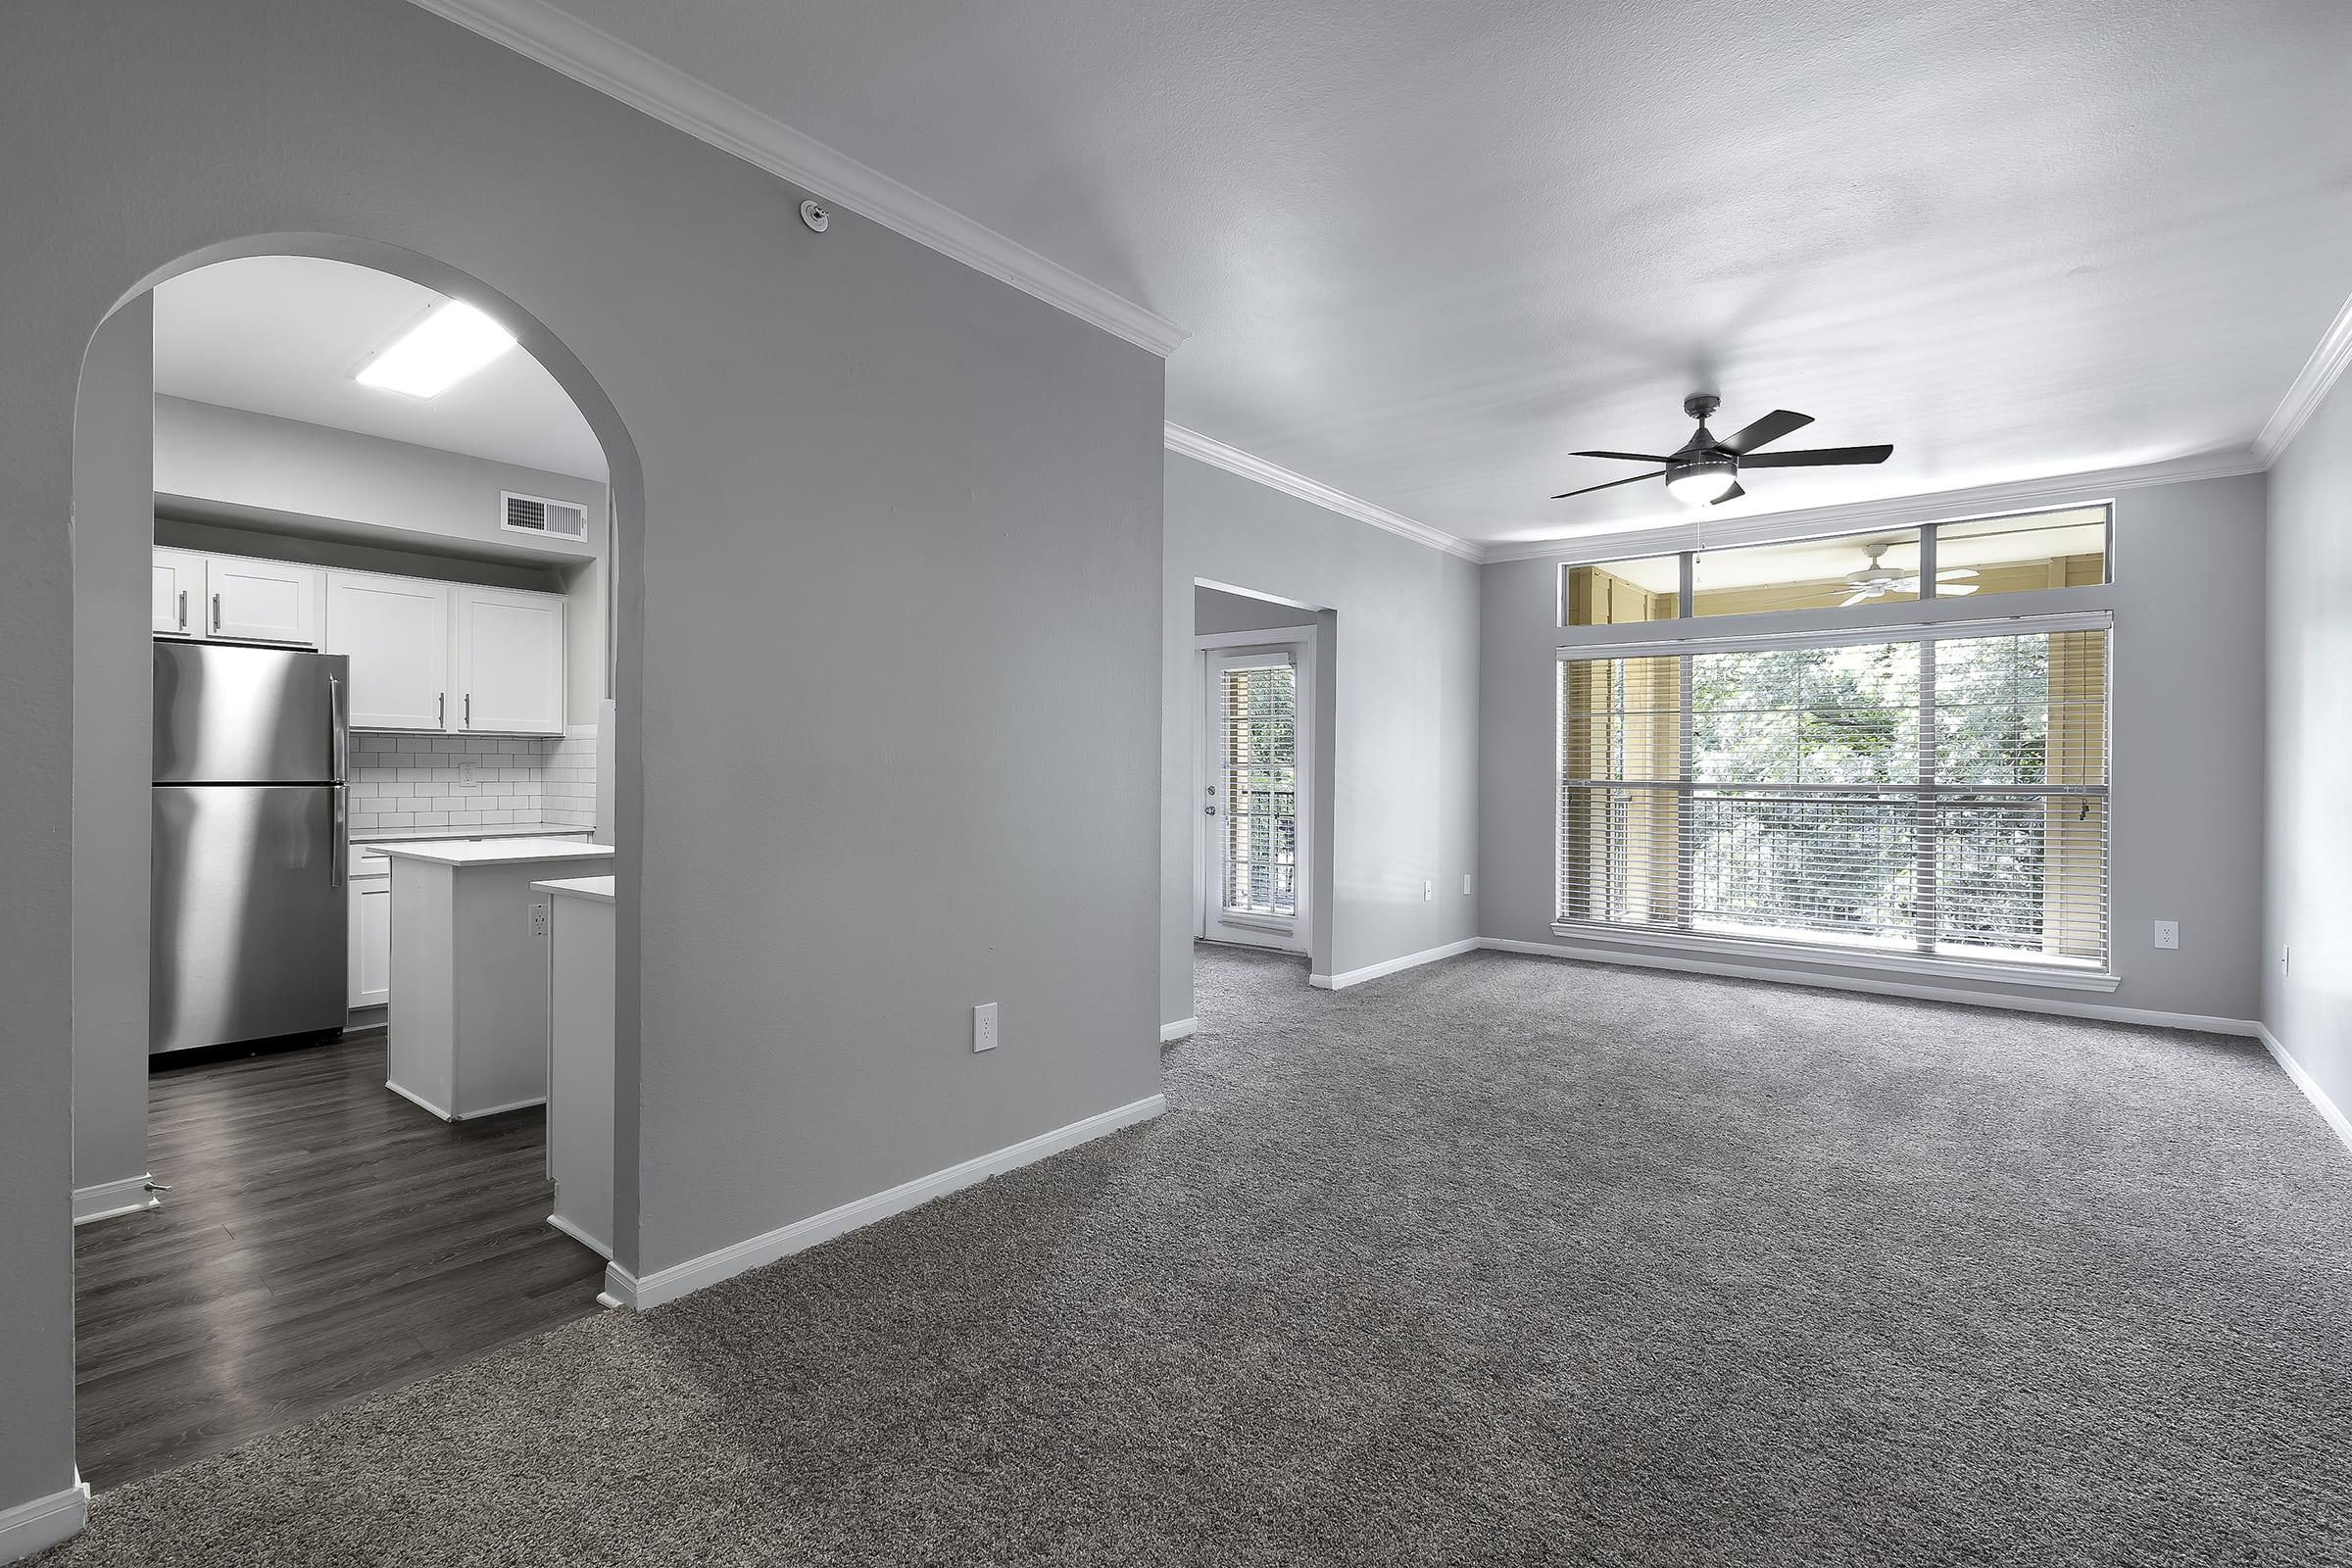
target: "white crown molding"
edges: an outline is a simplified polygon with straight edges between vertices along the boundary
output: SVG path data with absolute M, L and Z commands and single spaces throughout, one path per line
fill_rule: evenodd
M 1164 434 L 1165 450 L 1187 456 L 1343 515 L 1349 516 L 1414 542 L 1475 563 L 1487 559 L 1486 552 L 1477 544 L 1389 511 L 1176 423 L 1167 422 Z
M 1190 335 L 1175 323 L 542 0 L 412 0 L 417 6 L 528 57 L 695 137 L 1164 358 Z
M 1715 522 L 1686 516 L 1659 525 L 1534 541 L 1489 544 L 1484 555 L 1488 563 L 1549 559 L 1568 564 L 1793 540 L 1884 526 L 1904 525 L 2097 501 L 2128 489 L 2243 475 L 2262 471 L 2267 464 L 2249 449 L 2138 466 L 1799 510 Z
M 2254 450 L 2266 467 L 2276 463 L 2352 364 L 2352 298 L 2347 300 L 2254 441 Z

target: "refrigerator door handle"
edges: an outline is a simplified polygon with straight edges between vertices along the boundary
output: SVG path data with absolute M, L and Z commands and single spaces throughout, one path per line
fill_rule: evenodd
M 327 677 L 328 693 L 328 713 L 330 728 L 330 768 L 332 781 L 339 783 L 348 782 L 348 729 L 346 698 L 342 680 L 331 675 Z
M 347 852 L 347 787 L 338 783 L 332 791 L 332 841 L 330 849 L 330 887 L 341 888 L 345 881 L 345 858 Z

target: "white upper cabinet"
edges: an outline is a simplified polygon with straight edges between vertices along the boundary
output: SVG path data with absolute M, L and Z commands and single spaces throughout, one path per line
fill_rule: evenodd
M 318 568 L 266 561 L 208 556 L 205 574 L 208 599 L 203 632 L 210 637 L 318 646 L 318 606 L 322 574 Z
M 450 653 L 449 630 L 450 585 L 427 580 L 334 570 L 327 572 L 324 652 L 349 656 L 352 689 L 349 721 L 354 729 L 439 731 L 450 727 L 447 699 Z
M 195 553 L 158 547 L 152 556 L 151 631 L 159 635 L 202 636 L 202 618 L 206 613 L 205 558 Z
M 457 584 L 453 589 L 456 627 L 455 693 L 457 728 L 467 731 L 523 734 L 562 734 L 565 724 L 565 604 L 562 596 Z

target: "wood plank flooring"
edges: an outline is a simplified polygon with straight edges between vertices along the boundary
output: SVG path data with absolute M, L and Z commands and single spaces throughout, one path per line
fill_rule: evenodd
M 83 1478 L 101 1490 L 310 1418 L 347 1399 L 431 1373 L 513 1340 L 596 1311 L 604 1259 L 546 1224 L 554 1191 L 544 1175 L 544 1113 L 538 1109 L 446 1125 L 385 1089 L 385 1037 L 379 1032 L 278 1054 L 158 1071 L 150 1077 L 149 1166 L 172 1189 L 157 1210 L 94 1222 L 76 1229 L 77 1448 Z

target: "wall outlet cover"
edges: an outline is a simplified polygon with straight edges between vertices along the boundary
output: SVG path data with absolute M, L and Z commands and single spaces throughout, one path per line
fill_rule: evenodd
M 1426 879 L 1423 886 L 1423 897 L 1425 903 L 1434 900 L 1434 882 Z
M 479 774 L 479 764 L 472 760 L 464 760 L 459 763 L 458 770 L 457 788 L 462 791 L 478 791 L 480 787 Z
M 549 906 L 542 901 L 529 906 L 530 934 L 535 938 L 543 938 L 549 935 Z
M 2177 950 L 2180 946 L 2180 922 L 2169 920 L 2154 921 L 2153 936 L 2154 948 L 2161 950 Z
M 972 1051 L 976 1053 L 991 1051 L 999 1044 L 998 1020 L 998 1004 L 990 1003 L 976 1005 L 974 1009 Z

